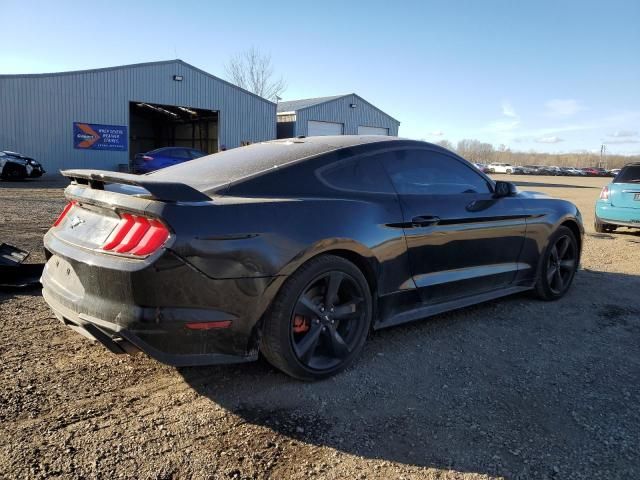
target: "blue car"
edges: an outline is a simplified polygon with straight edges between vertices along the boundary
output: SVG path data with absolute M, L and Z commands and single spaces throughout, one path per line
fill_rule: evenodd
M 144 153 L 135 154 L 133 167 L 134 173 L 147 173 L 198 158 L 209 154 L 195 149 L 183 147 L 163 147 Z
M 640 228 L 640 163 L 635 163 L 624 166 L 611 183 L 602 188 L 599 199 L 596 203 L 595 222 L 595 230 L 600 233 L 613 231 L 619 226 L 635 228 Z

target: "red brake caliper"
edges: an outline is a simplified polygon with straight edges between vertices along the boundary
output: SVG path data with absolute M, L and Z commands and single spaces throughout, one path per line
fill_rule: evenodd
M 293 328 L 294 333 L 303 333 L 308 331 L 310 327 L 309 319 L 301 315 L 295 315 L 293 321 L 294 321 Z

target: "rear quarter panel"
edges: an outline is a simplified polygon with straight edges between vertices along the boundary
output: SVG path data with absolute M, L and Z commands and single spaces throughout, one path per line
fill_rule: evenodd
M 380 294 L 397 290 L 410 276 L 406 255 L 406 244 L 400 224 L 402 215 L 395 195 L 359 194 L 352 197 L 246 198 L 220 197 L 207 207 L 166 206 L 162 215 L 178 233 L 172 249 L 180 256 L 211 278 L 234 278 L 288 276 L 309 259 L 321 253 L 338 250 L 345 250 L 356 253 L 366 260 L 377 277 Z

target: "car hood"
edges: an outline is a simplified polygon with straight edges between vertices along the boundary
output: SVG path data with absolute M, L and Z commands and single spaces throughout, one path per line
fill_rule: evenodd
M 534 199 L 545 199 L 554 198 L 549 195 L 544 193 L 533 191 L 519 191 L 517 196 L 521 198 Z

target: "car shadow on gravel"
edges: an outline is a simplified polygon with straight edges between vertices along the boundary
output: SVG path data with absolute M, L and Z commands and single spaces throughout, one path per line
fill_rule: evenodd
M 515 296 L 371 334 L 361 358 L 350 369 L 335 377 L 315 384 L 292 380 L 263 362 L 235 366 L 179 369 L 184 379 L 195 391 L 239 417 L 240 421 L 260 426 L 286 437 L 371 459 L 381 459 L 409 465 L 520 478 L 593 478 L 596 472 L 610 478 L 636 477 L 640 470 L 636 455 L 640 429 L 635 414 L 640 406 L 640 392 L 637 379 L 640 363 L 640 302 L 632 292 L 640 290 L 640 276 L 581 270 L 570 293 L 562 301 L 546 303 L 531 299 L 527 294 Z
M 69 180 L 61 175 L 49 175 L 39 178 L 31 178 L 20 180 L 11 180 L 13 181 L 0 180 L 0 189 L 44 189 L 59 188 L 64 189 L 70 182 Z

